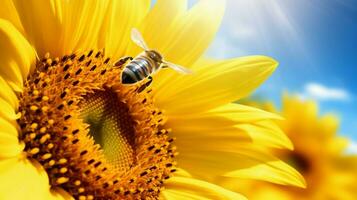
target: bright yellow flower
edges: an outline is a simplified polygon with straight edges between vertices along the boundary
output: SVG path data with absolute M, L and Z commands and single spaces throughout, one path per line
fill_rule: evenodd
M 148 198 L 179 199 L 243 199 L 240 195 L 209 182 L 220 176 L 262 179 L 277 183 L 303 186 L 303 179 L 295 170 L 265 151 L 265 147 L 292 148 L 290 140 L 270 121 L 278 116 L 245 106 L 229 103 L 249 94 L 273 72 L 277 65 L 273 59 L 262 56 L 247 57 L 212 63 L 207 63 L 200 58 L 215 35 L 224 11 L 224 5 L 221 0 L 203 0 L 187 11 L 187 1 L 160 0 L 150 11 L 150 0 L 111 1 L 107 0 L 54 0 L 14 1 L 4 0 L 0 6 L 0 64 L 1 103 L 0 120 L 2 129 L 0 135 L 0 199 L 83 199 Z M 120 57 L 137 55 L 141 50 L 130 41 L 130 31 L 134 26 L 142 32 L 150 47 L 158 50 L 170 61 L 192 69 L 195 74 L 183 76 L 169 70 L 161 70 L 154 78 L 153 85 L 145 89 L 142 82 L 131 86 L 121 85 L 120 78 L 123 65 L 114 66 Z
M 312 101 L 303 101 L 296 97 L 284 96 L 283 101 L 281 115 L 286 119 L 281 121 L 280 126 L 285 132 L 294 144 L 294 151 L 286 151 L 282 150 L 273 152 L 275 155 L 281 157 L 297 169 L 304 177 L 307 183 L 307 188 L 303 189 L 288 187 L 282 187 L 277 185 L 265 183 L 250 182 L 240 188 L 246 188 L 245 192 L 249 199 L 259 200 L 260 199 L 297 200 L 305 199 L 310 200 L 342 199 L 347 200 L 357 199 L 356 188 L 357 190 L 357 157 L 352 155 L 346 155 L 345 153 L 348 142 L 347 139 L 337 135 L 339 122 L 336 116 L 332 114 L 326 114 L 321 117 L 318 113 L 318 108 L 316 103 Z M 267 110 L 277 112 L 272 104 L 267 104 L 263 106 Z

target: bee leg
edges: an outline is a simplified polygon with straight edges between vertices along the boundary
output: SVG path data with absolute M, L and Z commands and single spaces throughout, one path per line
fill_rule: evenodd
M 127 56 L 125 57 L 123 57 L 114 64 L 114 66 L 122 66 L 124 64 L 129 60 L 133 60 L 133 57 Z
M 150 86 L 153 80 L 154 79 L 150 76 L 148 76 L 148 80 L 145 84 L 147 87 Z
M 137 89 L 137 92 L 140 93 L 149 86 L 150 86 L 153 80 L 153 79 L 150 75 L 148 78 L 148 81 Z

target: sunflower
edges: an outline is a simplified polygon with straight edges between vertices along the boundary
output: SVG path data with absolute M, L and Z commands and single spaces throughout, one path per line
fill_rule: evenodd
M 0 62 L 1 106 L 0 199 L 159 199 L 240 199 L 245 197 L 209 182 L 220 176 L 262 179 L 282 184 L 303 186 L 303 179 L 294 169 L 265 151 L 263 147 L 292 148 L 290 141 L 271 121 L 279 116 L 250 107 L 229 103 L 247 95 L 270 75 L 278 65 L 275 60 L 261 55 L 210 63 L 202 57 L 219 26 L 224 10 L 223 1 L 201 1 L 188 10 L 186 1 L 159 0 L 150 10 L 150 0 L 113 1 L 95 0 L 82 0 L 70 1 L 64 0 L 12 1 L 6 0 L 1 2 L 0 23 Z M 169 70 L 161 70 L 154 78 L 153 84 L 147 88 L 145 81 L 129 86 L 121 85 L 120 76 L 125 64 L 118 61 L 125 56 L 134 56 L 143 51 L 130 42 L 130 30 L 136 26 L 143 34 L 149 46 L 160 51 L 166 59 L 192 69 L 195 74 L 183 76 Z
M 356 190 L 357 188 L 357 157 L 354 155 L 346 155 L 345 152 L 349 141 L 345 138 L 337 135 L 339 122 L 338 118 L 332 114 L 326 114 L 319 117 L 317 104 L 313 101 L 304 101 L 296 97 L 284 95 L 281 114 L 286 119 L 280 122 L 280 126 L 287 134 L 293 143 L 295 148 L 294 151 L 284 151 L 286 150 L 275 151 L 274 154 L 281 157 L 287 162 L 293 166 L 303 175 L 307 183 L 307 188 L 303 189 L 288 187 L 282 187 L 277 185 L 266 183 L 249 182 L 245 186 L 246 190 L 245 192 L 250 199 L 282 199 L 291 200 L 310 199 L 314 200 L 337 199 L 344 199 L 351 200 L 357 198 Z M 278 112 L 271 104 L 262 105 L 266 110 Z

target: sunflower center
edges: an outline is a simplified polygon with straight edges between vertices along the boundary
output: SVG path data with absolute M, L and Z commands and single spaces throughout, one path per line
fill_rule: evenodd
M 308 174 L 311 169 L 311 167 L 312 167 L 310 162 L 307 157 L 297 152 L 292 152 L 288 155 L 287 159 L 289 160 L 287 162 L 295 168 L 300 172 L 304 174 Z
M 165 179 L 169 178 L 171 173 L 175 171 L 174 167 L 175 147 L 171 144 L 173 140 L 168 135 L 169 131 L 163 128 L 165 118 L 162 113 L 154 104 L 150 88 L 143 87 L 146 83 L 141 83 L 130 86 L 125 86 L 121 84 L 120 76 L 124 66 L 122 62 L 111 63 L 109 58 L 105 57 L 103 51 L 90 51 L 78 56 L 74 54 L 52 59 L 48 55 L 38 63 L 33 73 L 29 75 L 24 85 L 24 92 L 19 96 L 20 102 L 19 111 L 22 117 L 17 121 L 21 129 L 20 140 L 26 144 L 25 150 L 29 158 L 40 163 L 47 172 L 52 187 L 60 187 L 68 192 L 76 199 L 157 199 Z
M 134 122 L 130 115 L 127 105 L 119 100 L 115 92 L 107 89 L 103 91 L 97 91 L 93 94 L 90 94 L 84 97 L 80 103 L 81 111 L 81 116 L 85 123 L 89 124 L 89 132 L 93 137 L 96 143 L 100 145 L 106 158 L 113 166 L 121 171 L 125 171 L 134 163 L 135 143 L 135 131 Z

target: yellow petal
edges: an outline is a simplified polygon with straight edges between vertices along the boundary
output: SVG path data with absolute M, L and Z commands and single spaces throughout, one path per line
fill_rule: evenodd
M 305 185 L 302 177 L 296 170 L 268 153 L 266 149 L 253 145 L 238 143 L 225 145 L 218 140 L 216 141 L 205 141 L 203 142 L 198 139 L 193 138 L 189 140 L 182 141 L 177 137 L 177 146 L 180 151 L 180 153 L 177 158 L 180 166 L 192 174 L 206 179 L 211 181 L 214 177 L 223 176 L 228 176 L 238 178 L 247 178 L 258 179 L 281 184 L 287 184 L 302 187 Z
M 18 137 L 17 126 L 17 125 L 16 121 L 9 121 L 2 117 L 0 117 L 0 126 L 1 128 L 0 133 L 4 133 L 9 135 L 11 136 Z
M 306 187 L 306 183 L 304 179 L 296 170 L 285 163 L 279 160 L 268 161 L 265 163 L 258 164 L 249 168 L 232 171 L 224 174 L 224 176 L 237 178 L 242 179 L 251 179 L 262 180 L 274 183 L 285 185 L 290 185 L 299 187 L 304 188 Z
M 290 120 L 284 121 L 284 127 L 291 127 L 291 128 L 295 126 L 299 127 L 303 128 L 302 129 L 306 127 L 301 127 L 301 124 L 307 124 L 316 126 L 317 123 L 315 123 L 318 118 L 318 107 L 316 103 L 312 101 L 302 101 L 298 99 L 300 98 L 290 98 L 289 96 L 285 95 L 283 96 L 282 105 L 282 116 Z M 305 131 L 301 130 L 303 131 L 300 131 L 301 134 L 305 133 Z M 300 116 L 304 116 L 303 118 Z M 290 131 L 285 131 L 288 132 Z
M 193 176 L 190 174 L 185 170 L 181 168 L 177 168 L 177 170 L 178 171 L 174 172 L 174 176 L 182 177 L 186 177 L 190 178 Z
M 193 120 L 197 118 L 205 119 L 216 118 L 216 120 L 220 120 L 217 118 L 221 118 L 221 122 L 224 118 L 232 122 L 228 124 L 246 123 L 250 123 L 265 120 L 282 120 L 283 118 L 276 114 L 268 112 L 255 108 L 248 106 L 238 104 L 234 103 L 230 103 L 210 110 L 207 112 L 196 114 L 198 113 L 188 113 L 184 115 L 176 116 L 172 116 L 169 118 L 173 121 L 184 119 Z
M 165 125 L 174 131 L 172 131 L 172 136 L 178 138 L 177 144 L 182 142 L 194 140 L 206 141 L 218 141 L 227 144 L 244 143 L 252 141 L 251 137 L 244 131 L 234 126 L 238 123 L 228 118 L 211 113 L 209 114 L 204 113 L 200 114 L 187 115 L 176 117 L 170 117 Z
M 243 131 L 239 129 L 234 127 L 216 128 L 217 129 L 211 128 L 210 129 L 206 128 L 200 129 L 200 126 L 190 126 L 193 128 L 178 128 L 178 126 L 174 126 L 176 127 L 172 127 L 173 133 L 172 131 L 172 136 L 178 138 L 176 142 L 180 149 L 182 145 L 190 145 L 187 142 L 191 144 L 190 140 L 202 142 L 207 142 L 208 144 L 215 143 L 215 146 L 227 146 L 234 148 L 235 145 L 240 144 L 246 144 L 252 142 L 252 138 Z
M 181 139 L 177 142 L 179 142 L 185 139 L 193 138 L 197 138 L 203 141 L 204 140 L 223 141 L 228 144 L 233 144 L 236 142 L 243 142 L 252 141 L 257 144 L 262 146 L 280 148 L 285 148 L 292 149 L 292 143 L 288 138 L 274 122 L 266 119 L 282 119 L 278 115 L 274 114 L 250 107 L 237 104 L 229 104 L 216 108 L 204 113 L 183 115 L 170 117 L 166 125 L 173 130 L 173 136 Z
M 11 86 L 13 90 L 17 91 L 21 91 L 22 89 L 23 82 L 27 76 L 36 59 L 36 55 L 33 49 L 27 41 L 17 29 L 8 21 L 0 19 L 0 46 L 1 50 L 0 57 L 0 76 Z
M 289 139 L 275 123 L 268 119 L 282 119 L 281 117 L 275 114 L 251 107 L 237 104 L 227 104 L 211 110 L 209 112 L 200 114 L 194 116 L 198 116 L 202 119 L 206 119 L 206 126 L 210 126 L 217 127 L 226 125 L 232 125 L 236 128 L 242 130 L 251 137 L 252 141 L 262 146 L 280 148 L 285 148 L 292 149 L 293 145 Z M 193 119 L 189 116 L 184 115 L 183 117 L 189 125 Z M 174 117 L 175 122 L 178 121 Z M 237 130 L 237 134 L 241 131 Z M 228 119 L 231 123 L 227 122 Z M 182 126 L 186 126 L 183 123 Z
M 24 143 L 19 143 L 18 138 L 13 136 L 11 136 L 5 133 L 0 133 L 0 160 L 5 158 L 9 158 L 17 156 L 22 153 L 23 150 L 25 146 Z
M 24 143 L 20 143 L 18 139 L 18 132 L 16 128 L 16 121 L 14 121 L 10 122 L 1 117 L 0 118 L 0 128 L 1 126 L 0 135 L 0 160 L 6 158 L 14 157 L 22 153 L 23 150 L 25 146 Z
M 86 51 L 90 48 L 97 48 L 97 40 L 100 28 L 109 2 L 102 0 L 97 0 L 89 1 L 81 0 L 75 1 L 49 0 L 25 1 L 27 0 L 16 0 L 15 5 L 24 28 L 24 31 L 31 44 L 35 47 L 40 57 L 44 56 L 48 52 L 53 56 L 61 56 L 67 53 L 71 53 L 80 50 Z
M 175 81 L 172 81 L 164 86 L 157 89 L 156 96 L 158 106 L 166 111 L 169 116 L 181 115 L 186 113 L 199 112 L 210 109 L 232 102 L 248 95 L 266 79 L 275 69 L 278 65 L 276 61 L 268 57 L 260 56 L 251 56 L 224 61 L 216 64 L 199 69 L 191 75 L 182 76 Z
M 38 0 L 34 1 L 20 0 L 15 0 L 14 3 L 17 10 L 25 32 L 26 36 L 30 42 L 36 49 L 39 56 L 44 56 L 46 52 L 50 52 L 51 54 L 58 55 L 60 47 L 61 37 L 62 32 L 63 4 L 61 0 Z
M 286 148 L 290 150 L 294 149 L 293 148 L 293 145 L 291 141 L 279 127 L 278 125 L 271 121 L 260 121 L 253 124 L 239 124 L 234 127 L 236 127 L 242 130 L 243 130 L 252 138 L 253 142 L 259 145 L 268 147 L 279 148 Z
M 13 157 L 19 155 L 23 151 L 24 147 L 24 143 L 19 143 L 18 138 L 18 133 L 16 120 L 19 116 L 16 113 L 18 102 L 17 98 L 13 91 L 10 87 L 2 77 L 0 77 L 0 85 L 1 89 L 0 96 L 0 128 L 1 126 L 0 135 L 0 159 L 3 158 Z
M 115 58 L 119 58 L 125 55 L 136 56 L 132 54 L 125 54 L 126 49 L 129 43 L 131 43 L 130 38 L 131 29 L 139 26 L 139 24 L 146 15 L 150 7 L 150 0 L 131 0 L 129 1 L 110 1 L 108 9 L 106 13 L 106 18 L 104 19 L 104 23 L 101 29 L 99 39 L 99 46 L 105 47 L 106 53 L 110 56 Z
M 173 42 L 167 39 L 171 39 L 168 34 L 171 32 L 171 35 L 175 34 L 170 28 L 175 19 L 181 16 L 186 12 L 187 8 L 187 0 L 174 1 L 168 0 L 158 0 L 150 11 L 141 23 L 139 29 L 143 36 L 146 42 L 150 48 L 156 49 L 163 53 L 164 47 Z M 129 42 L 127 53 L 130 55 L 136 55 L 143 50 L 131 42 Z M 162 28 L 165 27 L 165 29 Z
M 168 2 L 172 3 L 172 1 L 162 1 L 158 2 L 157 9 L 152 11 L 143 24 L 141 29 L 150 48 L 158 50 L 163 55 L 166 60 L 183 66 L 189 68 L 201 57 L 212 41 L 219 27 L 224 13 L 225 5 L 225 1 L 219 0 L 201 0 L 190 9 L 187 12 L 187 1 L 179 1 L 174 5 L 167 5 Z M 170 69 L 167 70 L 161 70 L 157 75 L 153 84 L 156 87 L 160 87 L 175 79 L 176 77 L 183 76 Z M 140 51 L 136 48 L 136 53 Z M 161 17 L 165 15 L 165 19 Z
M 33 200 L 40 200 L 63 199 L 60 194 L 54 191 L 51 191 L 47 174 L 42 167 L 38 164 L 32 163 L 25 158 L 21 156 L 22 157 L 11 158 L 13 159 L 0 160 L 0 199 Z
M 224 9 L 225 5 L 224 1 L 218 0 L 201 0 L 189 10 L 187 12 L 187 1 L 174 1 L 162 0 L 157 2 L 153 9 L 145 19 L 140 28 L 141 31 L 150 48 L 156 49 L 163 54 L 166 60 L 186 66 L 189 66 L 195 62 L 203 53 L 208 47 L 217 31 L 224 13 Z M 140 52 L 140 48 L 135 48 L 136 51 L 129 51 L 137 53 Z
M 247 197 L 252 200 L 266 200 L 264 199 L 271 200 L 288 200 L 299 199 L 298 197 L 292 198 L 291 197 L 289 194 L 289 190 L 280 190 L 277 188 L 272 186 L 268 186 L 263 188 L 258 186 L 259 188 L 252 186 L 251 191 L 248 195 L 247 193 Z M 240 189 L 236 186 L 235 188 L 238 190 Z
M 189 116 L 184 115 L 183 117 L 170 117 L 166 125 L 171 128 L 175 130 L 175 132 L 180 131 L 192 131 L 194 132 L 202 130 L 203 131 L 215 131 L 220 130 L 226 128 L 230 128 L 237 124 L 238 123 L 234 121 L 229 118 L 227 118 L 213 114 L 204 114 L 200 115 L 199 114 L 195 115 Z M 234 129 L 238 131 L 237 127 Z
M 0 3 L 0 18 L 10 21 L 18 30 L 23 31 L 23 29 L 17 12 L 12 0 L 2 0 Z
M 332 138 L 326 142 L 326 146 L 323 148 L 326 148 L 326 150 L 330 155 L 334 155 L 339 156 L 345 152 L 348 147 L 350 143 L 350 140 L 347 138 L 342 137 L 338 137 L 334 136 L 336 137 Z
M 77 0 L 73 1 L 65 1 L 63 4 L 64 8 L 63 15 L 63 35 L 61 43 L 62 47 L 62 54 L 68 54 L 74 51 L 79 50 L 85 51 L 91 49 L 97 49 L 98 35 L 104 19 L 107 14 L 108 16 L 107 9 L 109 2 L 104 0 Z
M 0 76 L 0 89 L 1 87 L 0 95 L 0 99 L 2 99 L 8 103 L 14 109 L 12 110 L 17 110 L 18 106 L 18 100 L 16 95 L 12 89 L 6 82 L 3 77 Z
M 201 0 L 182 16 L 179 17 L 171 26 L 169 30 L 171 33 L 171 38 L 168 39 L 168 45 L 163 48 L 163 54 L 168 61 L 175 62 L 184 66 L 189 67 L 197 61 L 204 53 L 210 45 L 215 37 L 216 34 L 220 27 L 225 10 L 225 0 Z
M 246 200 L 245 197 L 237 193 L 228 190 L 216 185 L 203 181 L 191 178 L 183 177 L 171 177 L 165 184 L 165 189 L 161 193 L 161 199 L 172 200 L 180 199 L 185 200 L 189 200 L 193 199 L 198 200 L 207 200 L 211 199 L 220 200 Z
M 338 117 L 333 114 L 326 114 L 319 119 L 319 123 L 321 124 L 321 128 L 322 130 L 317 133 L 323 135 L 323 137 L 333 137 L 338 133 L 339 129 L 340 121 Z
M 209 114 L 213 114 L 227 118 L 232 120 L 238 123 L 243 123 L 254 122 L 271 119 L 280 120 L 284 119 L 282 117 L 276 114 L 268 112 L 255 108 L 248 106 L 238 104 L 234 103 L 230 103 L 213 109 L 208 112 Z
M 19 114 L 18 116 L 15 112 L 15 109 L 5 100 L 0 98 L 0 117 L 10 120 L 15 120 L 19 118 Z
M 24 148 L 24 144 L 23 143 L 19 143 L 18 136 L 17 124 L 15 120 L 9 120 L 3 117 L 0 117 L 0 128 L 1 126 L 0 135 L 0 159 L 5 158 L 13 157 L 18 155 L 22 152 Z

